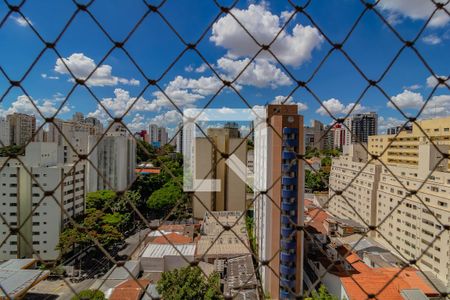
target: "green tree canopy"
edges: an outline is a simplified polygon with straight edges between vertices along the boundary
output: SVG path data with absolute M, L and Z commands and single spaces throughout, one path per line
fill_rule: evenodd
M 326 191 L 327 187 L 325 183 L 328 182 L 329 174 L 329 173 L 321 171 L 315 172 L 306 169 L 305 174 L 305 187 L 310 190 L 314 192 L 315 191 Z
M 138 141 L 138 143 L 136 146 L 136 160 L 139 165 L 139 163 L 148 162 L 152 160 L 155 159 L 156 156 L 154 147 L 148 143 L 144 141 Z
M 332 161 L 331 157 L 328 156 L 321 159 L 321 165 L 322 167 L 331 166 Z
M 86 299 L 93 300 L 106 300 L 105 296 L 103 292 L 98 290 L 83 290 L 76 295 L 71 298 L 71 300 L 88 300 Z
M 174 206 L 177 202 L 183 195 L 181 188 L 175 183 L 171 181 L 167 183 L 160 189 L 152 193 L 147 202 L 148 207 L 151 209 L 159 210 Z
M 86 195 L 86 205 L 87 209 L 91 208 L 100 209 L 112 203 L 113 203 L 117 196 L 115 192 L 111 190 L 100 190 L 95 192 L 91 192 Z
M 311 297 L 304 299 L 307 300 L 338 300 L 338 297 L 330 294 L 325 286 L 322 284 L 319 288 L 319 290 L 317 291 L 313 291 Z
M 223 299 L 220 289 L 220 279 L 218 273 L 213 273 L 207 279 L 203 274 L 199 267 L 193 267 L 189 266 L 184 268 L 162 273 L 162 278 L 158 281 L 157 288 L 158 292 L 162 297 L 163 299 L 180 300 L 194 300 L 201 299 L 212 300 Z

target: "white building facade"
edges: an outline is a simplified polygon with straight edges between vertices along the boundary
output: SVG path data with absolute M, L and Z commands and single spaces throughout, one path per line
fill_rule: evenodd
M 84 162 L 76 165 L 62 164 L 58 159 L 56 143 L 30 143 L 26 149 L 25 156 L 20 158 L 25 164 L 21 164 L 18 160 L 9 160 L 0 173 L 0 201 L 2 218 L 0 222 L 0 235 L 2 239 L 0 250 L 0 260 L 35 256 L 43 260 L 56 260 L 60 256 L 57 247 L 60 233 L 70 219 L 83 213 L 85 207 L 84 202 L 86 191 L 86 168 Z M 20 229 L 21 235 L 10 231 L 10 227 Z M 54 191 L 52 195 L 43 193 L 45 191 Z
M 91 162 L 88 167 L 89 186 L 88 191 L 93 191 L 109 189 L 119 191 L 123 191 L 128 188 L 135 178 L 136 158 L 136 142 L 133 137 L 122 132 L 109 133 L 103 136 L 89 136 L 88 147 L 90 153 L 88 157 Z

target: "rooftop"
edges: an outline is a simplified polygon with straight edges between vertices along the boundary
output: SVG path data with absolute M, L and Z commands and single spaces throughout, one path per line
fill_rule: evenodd
M 152 242 L 152 243 L 157 244 L 189 244 L 193 242 L 192 238 L 173 232 L 166 234 L 163 237 L 162 235 L 155 238 Z
M 255 275 L 253 263 L 251 254 L 239 257 L 230 259 L 227 262 L 227 277 L 226 279 L 229 289 L 233 289 L 254 288 L 258 283 Z
M 211 212 L 206 212 L 204 218 L 202 227 L 204 234 L 209 235 L 213 235 L 217 236 L 219 234 L 223 231 L 223 226 L 226 225 L 232 226 L 232 230 L 237 234 L 240 235 L 242 234 L 246 236 L 247 235 L 245 225 L 245 217 L 241 215 L 245 212 L 239 211 L 215 211 Z
M 317 231 L 323 234 L 327 234 L 327 231 L 324 225 L 324 221 L 330 217 L 330 216 L 324 209 L 315 207 L 313 208 L 308 208 L 308 209 L 305 213 L 306 217 L 307 216 L 311 218 L 305 220 L 305 225 L 314 227 Z
M 0 269 L 18 270 L 19 269 L 27 269 L 34 265 L 36 263 L 36 259 L 31 258 L 29 259 L 10 259 L 0 264 Z
M 376 294 L 378 299 L 402 300 L 406 299 L 401 294 L 402 290 L 419 289 L 429 297 L 438 296 L 439 294 L 431 285 L 424 281 L 417 270 L 413 268 L 407 268 L 403 269 L 397 268 L 369 268 L 356 254 L 352 254 L 347 257 L 347 260 L 357 272 L 349 276 L 341 277 L 340 279 L 350 300 L 362 299 L 366 299 L 368 294 Z
M 13 259 L 8 261 L 7 261 L 0 265 L 0 299 L 17 299 L 23 297 L 29 289 L 49 276 L 50 271 L 45 270 L 25 269 L 33 264 L 37 261 L 34 259 Z
M 224 232 L 220 237 L 214 236 L 201 236 L 197 243 L 197 256 L 201 256 L 205 255 L 208 256 L 225 257 L 242 255 L 250 253 L 249 246 L 246 238 L 241 240 L 234 234 L 231 232 Z M 242 242 L 244 240 L 245 244 Z
M 188 256 L 195 256 L 196 245 L 194 244 L 175 245 L 165 244 L 159 244 L 149 243 L 145 249 L 142 253 L 141 257 L 154 258 L 162 258 L 166 256 L 181 256 L 179 255 Z
M 137 280 L 131 279 L 122 283 L 115 287 L 109 299 L 110 300 L 139 300 L 143 294 L 150 282 L 151 281 L 143 279 Z

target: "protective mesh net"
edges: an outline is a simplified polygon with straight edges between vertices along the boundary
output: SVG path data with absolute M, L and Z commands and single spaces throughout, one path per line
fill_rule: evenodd
M 270 56 L 295 84 L 283 103 L 296 92 L 300 91 L 317 101 L 333 121 L 328 131 L 337 124 L 349 129 L 353 138 L 369 155 L 369 150 L 350 129 L 345 121 L 361 105 L 366 94 L 374 90 L 404 117 L 402 128 L 412 125 L 417 126 L 427 141 L 435 147 L 442 157 L 419 185 L 411 189 L 381 158 L 394 142 L 395 137 L 380 154 L 372 154 L 341 190 L 336 190 L 328 186 L 328 179 L 313 167 L 301 150 L 294 159 L 302 162 L 318 175 L 331 192 L 322 208 L 337 200 L 354 212 L 355 219 L 364 225 L 365 230 L 346 253 L 338 253 L 339 258 L 344 259 L 353 252 L 363 239 L 373 233 L 390 244 L 390 236 L 379 228 L 411 198 L 415 199 L 438 227 L 432 233 L 433 238 L 418 256 L 407 255 L 397 248 L 396 254 L 408 262 L 391 274 L 392 278 L 376 291 L 368 291 L 351 273 L 344 269 L 348 276 L 369 298 L 383 299 L 382 295 L 402 272 L 412 266 L 428 279 L 429 273 L 423 272 L 417 262 L 441 239 L 448 239 L 450 227 L 449 221 L 438 217 L 419 193 L 425 187 L 440 164 L 448 159 L 449 154 L 441 149 L 427 131 L 422 128 L 418 120 L 439 86 L 449 90 L 448 77 L 438 76 L 416 45 L 434 16 L 439 13 L 449 15 L 447 3 L 431 0 L 435 8 L 412 39 L 406 39 L 387 19 L 376 2 L 360 0 L 360 9 L 355 14 L 354 21 L 342 40 L 337 41 L 322 28 L 320 19 L 309 12 L 312 0 L 301 3 L 286 0 L 286 4 L 292 12 L 285 20 L 281 28 L 269 43 L 262 44 L 244 24 L 233 9 L 240 1 L 234 1 L 225 6 L 218 1 L 213 1 L 217 14 L 205 29 L 201 28 L 198 38 L 191 40 L 183 36 L 167 17 L 164 8 L 174 1 L 163 1 L 159 3 L 138 2 L 142 9 L 142 14 L 122 40 L 115 39 L 116 34 L 102 25 L 102 14 L 107 12 L 95 7 L 97 1 L 73 1 L 73 11 L 54 39 L 47 39 L 30 20 L 25 12 L 26 0 L 15 3 L 4 0 L 4 14 L 0 24 L 1 30 L 5 30 L 12 16 L 21 17 L 40 43 L 40 50 L 35 53 L 30 48 L 30 64 L 20 76 L 13 76 L 2 65 L 0 69 L 6 83 L 1 95 L 0 103 L 15 89 L 25 95 L 28 102 L 32 104 L 36 115 L 42 119 L 34 135 L 24 144 L 23 149 L 36 138 L 43 129 L 51 125 L 62 137 L 77 158 L 73 164 L 65 170 L 58 184 L 51 189 L 46 188 L 17 153 L 10 154 L 1 166 L 0 171 L 15 163 L 20 163 L 24 172 L 30 176 L 33 186 L 38 189 L 41 198 L 32 208 L 27 216 L 21 216 L 21 225 L 15 226 L 0 213 L 0 219 L 10 230 L 0 237 L 0 247 L 8 243 L 11 236 L 19 237 L 29 251 L 43 265 L 53 270 L 58 267 L 43 260 L 31 239 L 22 233 L 22 227 L 46 203 L 54 202 L 67 221 L 67 225 L 86 237 L 92 246 L 77 250 L 76 256 L 85 251 L 89 256 L 96 252 L 91 268 L 123 268 L 148 297 L 153 299 L 145 284 L 125 263 L 132 259 L 132 255 L 118 256 L 119 247 L 107 245 L 97 232 L 90 231 L 55 195 L 70 176 L 75 180 L 79 170 L 84 166 L 93 168 L 106 188 L 115 191 L 117 201 L 121 201 L 139 230 L 147 229 L 146 233 L 155 232 L 162 236 L 165 240 L 187 264 L 204 272 L 199 263 L 204 261 L 215 244 L 220 242 L 221 238 L 234 237 L 247 248 L 252 257 L 252 266 L 257 277 L 248 276 L 232 294 L 223 294 L 226 299 L 241 297 L 238 292 L 245 289 L 247 283 L 253 283 L 260 298 L 264 297 L 259 274 L 263 268 L 279 277 L 279 271 L 272 268 L 269 261 L 261 261 L 255 249 L 238 231 L 257 200 L 271 201 L 273 206 L 280 210 L 279 205 L 264 192 L 265 198 L 257 194 L 246 205 L 247 209 L 238 216 L 233 224 L 222 224 L 218 215 L 210 212 L 210 208 L 194 193 L 185 193 L 173 208 L 155 225 L 150 216 L 142 214 L 136 202 L 130 200 L 128 192 L 139 178 L 146 175 L 138 174 L 127 187 L 117 190 L 107 177 L 91 159 L 96 147 L 119 125 L 133 139 L 137 139 L 124 120 L 148 89 L 160 92 L 181 116 L 184 109 L 167 92 L 162 82 L 173 67 L 186 55 L 196 55 L 214 75 L 220 84 L 205 105 L 205 110 L 225 90 L 235 94 L 244 108 L 254 109 L 238 85 L 239 79 L 260 55 Z M 235 78 L 224 78 L 216 66 L 207 59 L 200 46 L 204 42 L 216 21 L 226 15 L 230 15 L 246 34 L 245 38 L 251 39 L 258 49 L 236 74 Z M 145 81 L 142 91 L 123 110 L 122 115 L 115 115 L 88 82 L 97 70 L 104 64 L 113 52 L 120 52 L 126 62 L 133 66 Z M 319 31 L 324 40 L 326 54 L 309 75 L 300 78 L 279 58 L 272 47 L 284 30 L 300 17 L 305 19 Z M 346 192 L 375 162 L 381 165 L 384 173 L 392 176 L 404 192 L 401 200 L 391 208 L 390 212 L 374 224 L 367 221 L 353 205 Z M 415 56 L 435 79 L 435 84 L 420 110 L 413 116 L 405 113 L 383 88 L 382 80 L 389 80 L 388 73 L 405 52 Z M 328 108 L 313 87 L 317 75 L 331 57 L 336 53 L 340 55 L 361 78 L 365 86 L 344 117 L 335 116 Z M 197 201 L 219 225 L 221 230 L 212 240 L 202 255 L 195 258 L 186 257 L 160 227 L 179 216 L 173 216 L 183 207 L 191 207 L 193 201 Z M 369 16 L 375 18 L 391 32 L 399 46 L 379 76 L 371 77 L 359 66 L 358 61 L 346 48 L 348 41 Z M 80 89 L 84 91 L 87 99 L 96 103 L 109 120 L 108 125 L 88 153 L 82 153 L 66 134 L 57 119 L 65 105 L 70 104 L 71 95 Z M 111 43 L 102 58 L 87 76 L 78 79 L 59 49 L 60 42 L 80 17 L 88 21 Z M 161 21 L 179 42 L 181 51 L 165 68 L 161 68 L 156 73 L 147 66 L 142 66 L 127 47 L 140 27 L 145 26 L 146 20 L 152 18 Z M 73 86 L 57 103 L 57 109 L 50 114 L 45 113 L 26 88 L 26 79 L 43 57 L 49 53 L 54 54 L 72 79 Z M 320 272 L 302 294 L 291 291 L 292 296 L 299 299 L 310 296 L 313 290 L 317 289 L 329 272 L 342 260 L 336 259 Z M 328 255 L 317 239 L 306 228 L 317 219 L 323 210 L 319 209 L 303 224 L 295 224 L 298 231 L 303 231 L 305 240 L 317 245 L 317 251 L 324 256 Z M 224 154 L 215 144 L 213 139 L 207 138 L 220 157 L 214 163 L 219 163 L 237 151 L 241 145 Z M 60 274 L 60 279 L 74 295 L 80 293 L 80 286 Z M 177 178 L 167 161 L 155 156 L 162 170 L 170 177 Z M 152 158 L 150 151 L 136 140 L 137 150 Z M 104 275 L 96 289 L 101 289 L 111 272 Z M 145 237 L 134 246 L 139 249 L 145 246 Z M 442 298 L 448 297 L 447 293 L 434 286 Z M 10 299 L 8 292 L 0 285 L 6 298 Z M 282 178 L 275 178 L 269 190 Z M 281 139 L 283 134 L 277 131 L 275 135 Z M 214 171 L 214 164 L 205 179 Z M 180 218 L 189 217 L 191 213 L 187 210 L 186 215 Z M 336 76 L 345 71 L 335 70 Z M 197 125 L 199 130 L 208 137 L 201 127 Z M 183 182 L 175 181 L 182 189 Z M 448 251 L 448 245 L 440 251 Z M 253 134 L 252 128 L 246 137 Z M 270 130 L 276 130 L 268 123 Z M 279 256 L 277 251 L 272 259 Z

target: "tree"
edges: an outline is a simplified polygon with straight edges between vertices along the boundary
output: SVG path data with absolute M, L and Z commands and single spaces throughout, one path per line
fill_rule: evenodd
M 163 299 L 182 300 L 190 300 L 205 299 L 212 300 L 223 299 L 220 290 L 220 279 L 219 274 L 215 273 L 211 274 L 207 279 L 203 274 L 199 267 L 195 267 L 187 266 L 187 267 L 167 272 L 163 272 L 161 278 L 157 284 L 157 290 Z
M 138 141 L 136 149 L 136 160 L 138 164 L 144 162 L 148 162 L 154 159 L 156 156 L 154 147 L 148 143 L 144 141 Z
M 1 147 L 1 143 L 0 145 L 0 157 L 7 157 L 11 155 L 23 155 L 24 150 L 23 147 L 17 146 L 18 145 L 13 145 Z
M 95 192 L 91 192 L 86 195 L 86 205 L 87 209 L 91 208 L 100 209 L 108 206 L 112 203 L 116 201 L 115 200 L 117 196 L 115 192 L 111 190 L 100 190 Z
M 321 166 L 324 167 L 331 166 L 332 162 L 332 161 L 331 157 L 328 156 L 321 159 Z
M 313 291 L 312 293 L 312 297 L 308 298 L 305 299 L 308 300 L 338 300 L 338 297 L 335 296 L 330 294 L 325 286 L 322 284 L 319 288 L 318 293 L 317 291 Z
M 326 191 L 327 187 L 325 183 L 328 182 L 329 174 L 329 173 L 321 171 L 315 172 L 306 169 L 305 174 L 305 187 L 310 190 L 314 192 L 315 191 Z
M 147 207 L 152 211 L 158 216 L 163 216 L 177 205 L 177 209 L 171 212 L 171 219 L 191 217 L 188 213 L 188 206 L 187 195 L 183 191 L 180 185 L 181 183 L 181 178 L 177 178 L 172 180 L 167 183 L 160 189 L 151 194 L 147 202 Z
M 93 300 L 106 300 L 105 296 L 103 292 L 99 290 L 83 290 L 76 295 L 71 298 L 71 300 L 88 300 L 86 299 Z

